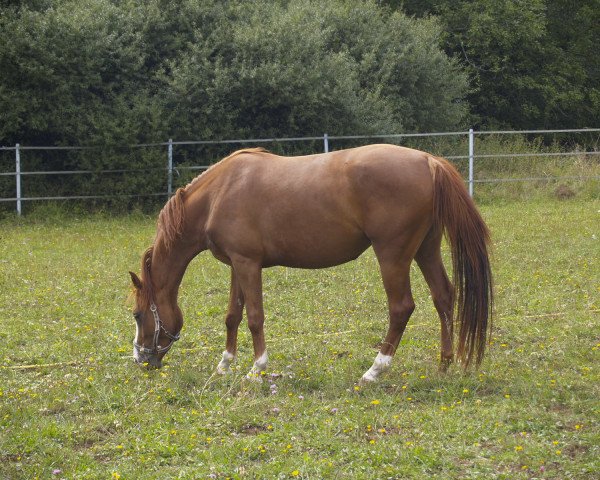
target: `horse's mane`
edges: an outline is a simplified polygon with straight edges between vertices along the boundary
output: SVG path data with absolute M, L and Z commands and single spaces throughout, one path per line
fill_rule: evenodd
M 153 301 L 153 283 L 151 277 L 151 263 L 154 247 L 155 246 L 150 246 L 144 253 L 142 257 L 141 268 L 141 288 L 136 288 L 134 291 L 138 308 L 148 308 Z
M 175 194 L 167 202 L 161 211 L 158 218 L 158 231 L 162 233 L 165 246 L 168 252 L 174 241 L 182 234 L 184 226 L 185 214 L 184 203 L 186 192 L 202 178 L 203 178 L 216 167 L 226 161 L 234 157 L 244 153 L 269 153 L 266 149 L 259 147 L 255 148 L 240 149 L 234 152 L 220 161 L 212 165 L 205 171 L 193 179 L 186 187 L 178 189 Z

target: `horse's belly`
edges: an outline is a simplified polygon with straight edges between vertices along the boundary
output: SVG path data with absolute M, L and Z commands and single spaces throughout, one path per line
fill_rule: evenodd
M 319 232 L 299 231 L 292 235 L 278 236 L 265 244 L 263 266 L 270 266 L 278 265 L 299 268 L 324 268 L 342 264 L 355 259 L 359 256 L 370 246 L 370 242 L 362 232 L 334 231 Z

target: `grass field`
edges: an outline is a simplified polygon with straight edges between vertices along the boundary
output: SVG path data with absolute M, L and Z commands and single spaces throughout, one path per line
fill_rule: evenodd
M 229 270 L 205 253 L 192 262 L 182 285 L 180 301 L 186 320 L 181 341 L 169 352 L 164 369 L 150 372 L 134 366 L 130 357 L 134 325 L 126 301 L 129 288 L 127 270 L 138 271 L 141 252 L 153 239 L 155 218 L 137 216 L 3 219 L 0 228 L 0 478 L 132 479 L 199 478 L 421 478 L 594 479 L 600 473 L 600 200 L 569 200 L 484 205 L 482 211 L 493 232 L 496 312 L 492 342 L 481 370 L 464 373 L 454 365 L 446 375 L 438 373 L 439 322 L 419 271 L 413 270 L 413 290 L 417 306 L 389 374 L 377 385 L 359 388 L 354 385 L 372 362 L 387 325 L 385 300 L 374 257 L 370 250 L 357 261 L 331 270 L 305 271 L 277 268 L 265 272 L 266 335 L 270 354 L 270 369 L 262 385 L 250 384 L 242 380 L 252 361 L 251 340 L 246 328 L 241 328 L 236 374 L 223 378 L 214 374 L 226 337 L 223 320 L 228 292 Z

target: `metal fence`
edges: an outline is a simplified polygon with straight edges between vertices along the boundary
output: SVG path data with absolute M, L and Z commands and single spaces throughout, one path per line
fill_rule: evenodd
M 468 160 L 468 176 L 466 180 L 470 195 L 473 196 L 475 183 L 484 183 L 547 180 L 578 180 L 599 179 L 599 176 L 573 176 L 553 177 L 543 176 L 511 178 L 497 178 L 475 179 L 476 159 L 495 158 L 541 157 L 579 155 L 600 155 L 596 147 L 593 151 L 505 153 L 475 154 L 475 136 L 498 135 L 530 135 L 600 133 L 600 128 L 581 129 L 532 130 L 510 131 L 474 131 L 426 133 L 398 134 L 331 136 L 325 133 L 321 136 L 223 140 L 177 141 L 170 139 L 166 142 L 128 145 L 123 147 L 138 149 L 157 147 L 165 149 L 166 166 L 156 169 L 166 173 L 165 185 L 166 191 L 155 193 L 148 193 L 124 196 L 136 197 L 153 196 L 170 196 L 173 192 L 173 172 L 181 170 L 204 170 L 209 166 L 178 166 L 174 164 L 174 149 L 180 146 L 203 145 L 251 145 L 271 143 L 306 142 L 322 142 L 324 152 L 330 152 L 330 141 L 369 141 L 385 139 L 389 141 L 403 141 L 419 138 L 452 137 L 467 137 L 468 151 L 463 155 L 443 155 L 450 160 Z M 112 198 L 112 195 L 81 195 L 28 197 L 22 189 L 22 180 L 23 176 L 46 175 L 67 175 L 128 173 L 139 172 L 139 169 L 85 170 L 32 171 L 22 170 L 21 153 L 29 151 L 40 150 L 44 151 L 57 150 L 69 151 L 94 149 L 98 147 L 72 146 L 26 146 L 18 144 L 14 146 L 1 146 L 0 151 L 14 151 L 15 171 L 0 172 L 0 177 L 15 176 L 15 197 L 0 198 L 0 202 L 15 202 L 17 214 L 22 214 L 22 202 L 29 201 L 100 199 Z

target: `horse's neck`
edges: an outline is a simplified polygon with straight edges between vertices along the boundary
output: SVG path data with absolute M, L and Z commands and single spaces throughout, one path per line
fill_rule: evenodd
M 155 291 L 157 295 L 165 295 L 170 301 L 176 301 L 178 290 L 185 272 L 189 264 L 194 257 L 204 249 L 200 243 L 185 241 L 185 238 L 177 238 L 167 250 L 160 234 L 156 237 L 152 261 L 152 278 Z
M 205 221 L 210 204 L 210 192 L 203 191 L 202 182 L 198 181 L 194 188 L 186 187 L 185 196 L 176 194 L 176 198 L 172 198 L 171 202 L 185 201 L 185 212 L 184 223 L 180 234 L 173 235 L 171 231 L 169 235 L 159 228 L 154 244 L 154 249 L 152 261 L 152 275 L 155 291 L 159 294 L 166 295 L 169 300 L 176 301 L 177 293 L 184 274 L 191 260 L 202 251 L 206 250 Z

